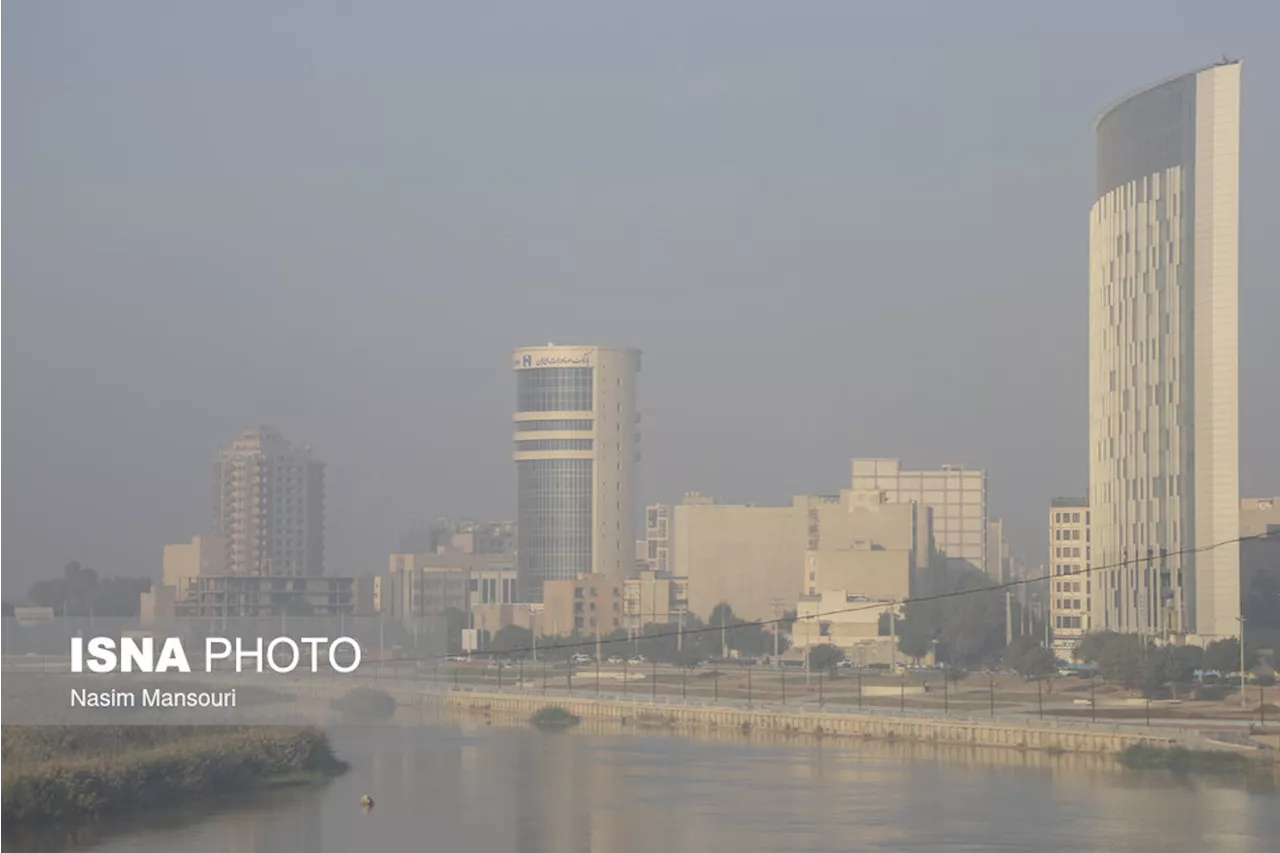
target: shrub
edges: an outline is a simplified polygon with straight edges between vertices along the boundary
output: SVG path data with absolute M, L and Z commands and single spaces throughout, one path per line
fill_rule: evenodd
M 396 699 L 387 692 L 375 688 L 357 687 L 349 691 L 341 697 L 332 701 L 331 706 L 351 719 L 360 720 L 386 720 L 394 715 L 396 708 Z

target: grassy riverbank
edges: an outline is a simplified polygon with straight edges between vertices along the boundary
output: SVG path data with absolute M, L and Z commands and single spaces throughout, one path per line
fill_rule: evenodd
M 6 726 L 3 730 L 3 824 L 7 826 L 37 826 L 129 814 L 197 799 L 236 793 L 258 786 L 314 781 L 343 772 L 347 765 L 334 755 L 325 735 L 317 729 L 298 727 L 48 727 Z
M 1255 773 L 1262 774 L 1273 772 L 1277 767 L 1269 756 L 1260 756 L 1237 752 L 1184 749 L 1142 745 L 1128 747 L 1116 755 L 1118 762 L 1129 769 L 1165 769 L 1180 773 L 1249 774 Z

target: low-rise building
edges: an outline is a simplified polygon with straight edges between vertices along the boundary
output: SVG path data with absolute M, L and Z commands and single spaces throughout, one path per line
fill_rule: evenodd
M 231 575 L 201 575 L 188 584 L 186 596 L 175 601 L 175 613 L 178 618 L 234 619 L 247 618 L 272 618 L 280 616 L 351 616 L 357 613 L 357 579 L 352 577 Z
M 668 573 L 643 569 L 636 577 L 625 580 L 623 590 L 625 626 L 630 633 L 641 633 L 648 624 L 671 624 L 677 622 L 681 615 L 688 612 L 688 582 L 686 578 L 673 577 Z
M 180 600 L 186 597 L 188 587 L 192 580 L 201 575 L 214 575 L 225 574 L 226 552 L 227 543 L 224 538 L 216 536 L 195 536 L 187 543 L 164 545 L 162 563 L 162 585 L 173 587 L 175 599 Z
M 624 627 L 622 582 L 601 574 L 584 574 L 573 580 L 561 579 L 545 581 L 543 585 L 543 611 L 538 620 L 540 634 L 546 636 L 566 636 L 575 632 L 581 635 L 606 635 Z
M 449 608 L 467 612 L 475 604 L 506 604 L 520 600 L 518 579 L 514 554 L 479 554 L 460 552 L 441 553 L 393 554 L 389 556 L 388 573 L 380 578 L 378 593 L 380 612 L 401 619 L 440 614 Z
M 792 629 L 793 648 L 803 651 L 813 646 L 831 644 L 844 651 L 848 659 L 863 666 L 875 663 L 891 663 L 895 660 L 893 619 L 898 607 L 896 601 L 880 600 L 840 590 L 826 590 L 820 594 L 801 596 L 796 605 L 797 620 Z
M 1240 552 L 1242 608 L 1250 623 L 1257 621 L 1256 627 L 1280 627 L 1280 497 L 1267 498 L 1247 498 L 1241 500 Z

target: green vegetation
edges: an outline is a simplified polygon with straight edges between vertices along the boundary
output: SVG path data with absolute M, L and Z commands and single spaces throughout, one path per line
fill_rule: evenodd
M 102 617 L 130 617 L 139 615 L 140 595 L 151 588 L 152 580 L 145 578 L 121 578 L 101 577 L 92 569 L 83 567 L 76 561 L 64 567 L 63 577 L 37 582 L 28 590 L 27 599 L 34 605 L 54 608 L 56 615 L 74 617 L 94 615 Z
M 1270 762 L 1241 753 L 1203 750 L 1190 750 L 1183 748 L 1170 748 L 1140 744 L 1129 747 L 1117 755 L 1117 759 L 1123 766 L 1133 769 L 1166 769 L 1181 773 L 1194 772 L 1207 772 L 1216 773 L 1249 771 L 1269 766 Z
M 44 727 L 6 726 L 3 731 L 3 826 L 32 826 L 48 822 L 72 822 L 178 804 L 191 799 L 229 794 L 284 780 L 317 780 L 343 772 L 348 766 L 334 755 L 322 731 L 300 727 Z
M 966 594 L 905 603 L 903 617 L 896 629 L 899 639 L 899 648 L 905 654 L 917 660 L 932 652 L 936 640 L 939 658 L 955 665 L 972 667 L 995 658 L 1005 646 L 1005 597 L 981 571 L 967 570 L 956 574 L 939 593 L 962 592 Z M 1020 616 L 1015 607 L 1015 620 Z
M 561 706 L 545 706 L 530 717 L 530 723 L 540 729 L 551 731 L 562 730 L 576 726 L 581 722 L 580 718 Z
M 844 652 L 834 644 L 826 643 L 810 647 L 809 652 L 809 666 L 815 670 L 829 669 L 834 675 L 838 663 L 845 657 Z
M 1026 678 L 1041 678 L 1053 674 L 1057 668 L 1056 656 L 1037 639 L 1026 635 L 1015 638 L 1006 648 L 1003 654 L 1004 665 Z
M 1077 660 L 1095 664 L 1102 678 L 1130 689 L 1139 688 L 1149 697 L 1170 693 L 1176 697 L 1180 688 L 1188 688 L 1197 681 L 1197 672 L 1239 673 L 1240 667 L 1240 645 L 1236 637 L 1212 642 L 1202 649 L 1194 646 L 1160 646 L 1137 635 L 1104 631 L 1085 635 L 1073 653 Z M 1257 664 L 1257 653 L 1246 646 L 1245 668 L 1251 668 Z
M 375 688 L 357 687 L 349 691 L 339 698 L 332 701 L 331 706 L 351 719 L 368 721 L 385 720 L 393 716 L 396 709 L 396 700 L 391 694 Z

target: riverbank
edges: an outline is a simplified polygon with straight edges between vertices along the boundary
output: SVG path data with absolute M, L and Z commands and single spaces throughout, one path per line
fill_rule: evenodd
M 3 730 L 3 824 L 5 828 L 34 827 L 51 823 L 75 823 L 109 816 L 114 817 L 267 786 L 309 784 L 344 772 L 348 766 L 335 756 L 323 731 L 303 727 L 72 727 L 6 726 Z
M 1153 732 L 1127 728 L 1099 726 L 1078 726 L 1014 719 L 986 721 L 928 716 L 815 711 L 811 709 L 751 708 L 610 699 L 551 697 L 454 691 L 443 696 L 447 706 L 472 713 L 508 713 L 528 715 L 550 706 L 558 706 L 583 719 L 625 720 L 642 727 L 697 727 L 758 732 L 767 731 L 832 738 L 863 738 L 927 742 L 1065 753 L 1115 754 L 1136 745 L 1169 747 L 1182 746 L 1173 732 Z

